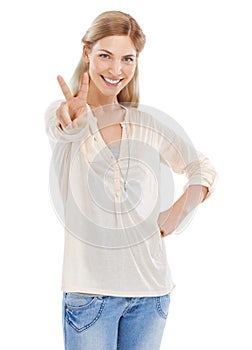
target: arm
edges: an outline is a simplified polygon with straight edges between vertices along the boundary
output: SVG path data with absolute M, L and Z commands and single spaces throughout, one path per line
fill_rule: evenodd
M 52 157 L 50 167 L 50 189 L 56 209 L 58 206 L 58 201 L 65 200 L 67 195 L 70 169 L 72 158 L 72 154 L 74 154 L 75 150 L 88 134 L 89 128 L 87 121 L 87 105 L 88 81 L 88 75 L 83 73 L 82 83 L 79 91 L 76 96 L 73 96 L 69 88 L 62 77 L 58 76 L 58 81 L 66 101 L 59 100 L 50 105 L 45 114 L 46 131 L 48 135 L 52 151 Z
M 172 233 L 189 214 L 203 201 L 210 196 L 214 189 L 217 176 L 216 171 L 208 159 L 202 154 L 196 151 L 189 139 L 185 139 L 179 136 L 173 131 L 163 127 L 160 139 L 160 150 L 161 162 L 167 165 L 176 173 L 185 175 L 188 180 L 181 197 L 168 209 L 160 213 L 158 219 L 158 223 L 162 235 L 165 236 Z
M 194 209 L 202 202 L 204 201 L 206 197 L 209 189 L 205 186 L 199 185 L 189 185 L 182 195 L 169 209 L 164 211 L 159 214 L 158 220 L 158 224 L 160 228 L 160 231 L 163 236 L 167 236 L 173 232 L 187 216 Z

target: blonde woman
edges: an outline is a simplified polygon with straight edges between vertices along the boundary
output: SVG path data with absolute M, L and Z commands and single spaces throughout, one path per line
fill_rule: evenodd
M 174 286 L 167 261 L 164 237 L 175 231 L 178 225 L 212 192 L 216 174 L 208 159 L 194 150 L 192 146 L 172 130 L 156 120 L 153 115 L 139 108 L 138 73 L 138 57 L 145 44 L 145 36 L 138 24 L 130 15 L 117 11 L 110 11 L 101 14 L 96 18 L 82 39 L 83 49 L 81 59 L 69 87 L 62 77 L 58 75 L 58 81 L 65 99 L 54 103 L 48 109 L 46 115 L 46 126 L 53 151 L 50 184 L 52 198 L 58 215 L 64 225 L 65 243 L 62 285 L 63 295 L 63 314 L 64 342 L 66 350 L 159 350 L 168 314 L 171 292 Z M 173 171 L 187 176 L 188 182 L 182 195 L 167 210 L 160 212 L 160 163 L 166 164 Z

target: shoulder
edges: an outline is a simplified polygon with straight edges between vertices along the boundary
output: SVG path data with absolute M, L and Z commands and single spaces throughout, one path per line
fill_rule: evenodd
M 135 124 L 142 125 L 149 125 L 154 126 L 155 124 L 155 119 L 152 114 L 142 110 L 138 108 L 129 108 L 128 110 L 129 118 L 130 122 L 137 123 Z

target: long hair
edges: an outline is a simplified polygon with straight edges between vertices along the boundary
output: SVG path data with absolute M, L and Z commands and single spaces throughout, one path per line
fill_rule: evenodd
M 90 49 L 99 40 L 105 37 L 116 35 L 116 36 L 125 35 L 129 36 L 136 50 L 138 56 L 143 49 L 145 44 L 145 36 L 142 30 L 134 18 L 128 14 L 118 11 L 106 11 L 99 15 L 93 22 L 82 39 L 82 44 L 87 46 Z M 127 86 L 124 87 L 120 92 L 117 97 L 119 103 L 130 104 L 133 106 L 137 107 L 139 102 L 139 92 L 138 69 L 138 64 L 137 64 L 134 75 L 132 79 Z M 75 70 L 70 82 L 71 88 L 74 95 L 79 91 L 82 74 L 88 71 L 88 64 L 85 63 L 82 55 L 78 65 Z

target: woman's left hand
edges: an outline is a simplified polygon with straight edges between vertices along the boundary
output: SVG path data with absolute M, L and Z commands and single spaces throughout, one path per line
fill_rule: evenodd
M 166 236 L 174 232 L 179 225 L 192 210 L 205 199 L 208 191 L 207 187 L 199 185 L 190 185 L 178 200 L 174 203 L 172 207 L 160 213 L 158 219 L 158 223 L 162 236 Z
M 175 231 L 178 225 L 179 221 L 179 215 L 172 209 L 175 207 L 171 207 L 171 208 L 162 212 L 160 212 L 158 219 L 158 227 L 159 225 L 161 235 L 164 237 L 171 234 L 171 233 Z

